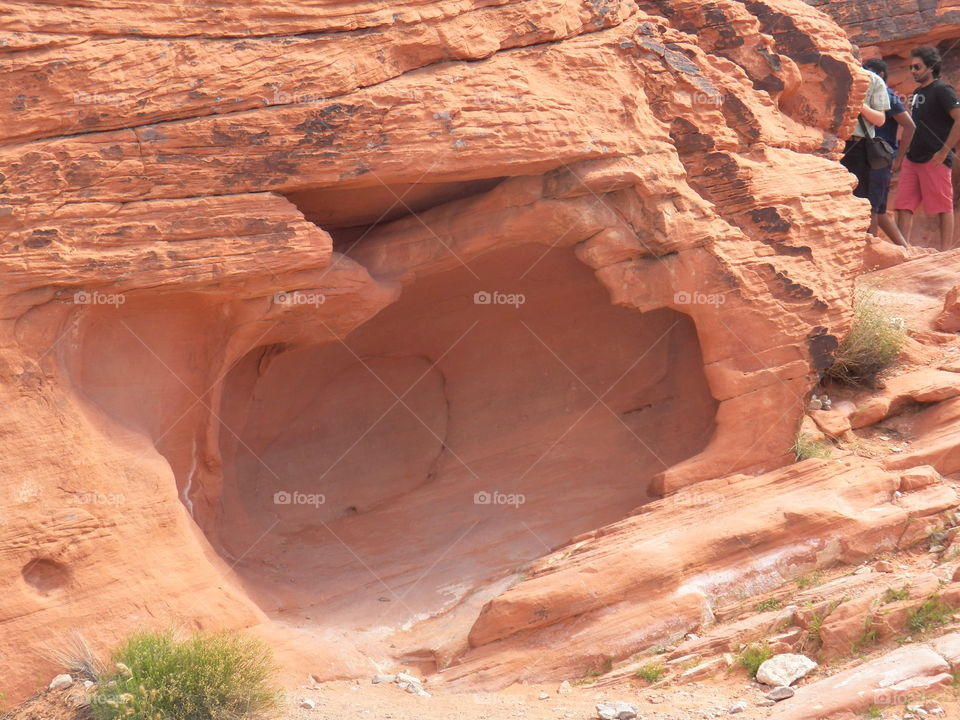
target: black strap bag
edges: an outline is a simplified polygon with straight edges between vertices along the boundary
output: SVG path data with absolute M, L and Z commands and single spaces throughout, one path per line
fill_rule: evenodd
M 864 135 L 861 141 L 865 142 L 867 160 L 871 169 L 881 169 L 890 167 L 892 163 L 895 152 L 889 143 L 881 137 L 867 137 L 867 129 L 862 117 L 858 115 L 858 121 L 863 129 Z

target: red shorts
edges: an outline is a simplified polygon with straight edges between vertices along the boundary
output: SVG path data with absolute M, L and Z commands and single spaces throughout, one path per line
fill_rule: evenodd
M 953 191 L 950 168 L 942 164 L 935 164 L 931 161 L 924 163 L 915 163 L 904 157 L 900 172 L 893 206 L 893 210 L 908 210 L 914 212 L 922 204 L 924 213 L 931 214 L 953 212 Z

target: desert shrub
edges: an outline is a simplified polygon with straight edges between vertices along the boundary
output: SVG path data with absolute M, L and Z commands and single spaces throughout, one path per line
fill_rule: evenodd
M 645 680 L 649 683 L 655 683 L 662 679 L 666 673 L 666 669 L 663 663 L 657 662 L 653 662 L 645 665 L 638 669 L 635 674 L 638 677 Z
M 794 443 L 791 449 L 794 454 L 796 461 L 801 461 L 812 458 L 818 458 L 825 459 L 831 457 L 831 451 L 829 446 L 822 442 L 812 439 L 810 435 L 801 431 L 795 437 Z
M 941 600 L 939 596 L 933 595 L 920 606 L 908 614 L 907 626 L 913 633 L 924 633 L 941 627 L 949 622 L 954 612 L 953 608 Z
M 755 677 L 760 666 L 773 655 L 773 651 L 767 643 L 756 643 L 748 646 L 741 651 L 738 658 L 739 662 L 748 672 L 751 677 Z
M 169 720 L 238 720 L 258 717 L 275 705 L 278 697 L 269 684 L 274 668 L 270 650 L 259 641 L 228 632 L 196 635 L 188 639 L 180 639 L 170 632 L 134 634 L 112 657 L 114 670 L 99 678 L 99 684 L 90 704 L 95 720 Z
M 873 288 L 856 290 L 853 306 L 853 320 L 849 331 L 835 351 L 833 363 L 826 372 L 827 376 L 838 382 L 853 386 L 874 386 L 883 372 L 892 364 L 901 351 L 906 339 L 906 333 L 902 318 L 895 317 L 877 298 L 877 290 Z
M 793 580 L 797 585 L 798 589 L 803 590 L 820 585 L 823 581 L 823 572 L 816 570 L 809 573 L 796 576 Z
M 909 590 L 908 586 L 903 586 L 901 589 L 887 588 L 881 600 L 881 604 L 888 604 L 894 602 L 905 600 L 909 597 Z
M 102 675 L 105 670 L 104 665 L 82 633 L 74 631 L 67 635 L 60 637 L 57 641 L 43 645 L 42 650 L 43 655 L 59 667 L 64 669 L 76 678 L 80 678 L 95 681 Z

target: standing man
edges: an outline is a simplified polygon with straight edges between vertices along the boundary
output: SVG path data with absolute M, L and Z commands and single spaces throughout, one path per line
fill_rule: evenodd
M 875 205 L 875 194 L 871 188 L 871 173 L 867 153 L 867 144 L 863 138 L 874 138 L 875 127 L 883 124 L 886 119 L 885 113 L 890 107 L 886 85 L 880 77 L 867 69 L 861 68 L 861 72 L 868 78 L 869 83 L 867 92 L 851 137 L 846 141 L 840 163 L 857 178 L 857 184 L 853 192 L 854 197 L 869 199 L 871 207 L 871 226 L 878 209 Z M 859 59 L 858 51 L 854 56 Z
M 960 138 L 960 102 L 954 89 L 940 79 L 941 56 L 935 47 L 923 46 L 911 50 L 911 74 L 919 85 L 911 98 L 911 113 L 917 128 L 904 158 L 893 207 L 897 214 L 897 224 L 905 237 L 909 239 L 914 213 L 921 203 L 925 212 L 939 216 L 940 250 L 950 250 L 953 245 L 953 195 L 951 177 L 953 150 Z M 902 162 L 898 155 L 897 163 Z
M 877 237 L 879 227 L 894 243 L 908 247 L 908 242 L 891 216 L 887 214 L 887 198 L 891 179 L 894 168 L 899 171 L 902 160 L 902 155 L 897 137 L 899 128 L 903 128 L 902 142 L 904 151 L 910 146 L 916 125 L 895 92 L 887 85 L 886 89 L 890 103 L 890 109 L 886 111 L 886 120 L 884 124 L 876 128 L 876 136 L 886 140 L 894 150 L 895 156 L 893 167 L 870 169 L 870 199 L 872 211 L 869 232 Z M 864 63 L 863 67 L 873 72 L 887 84 L 888 70 L 886 62 L 881 59 L 871 59 Z

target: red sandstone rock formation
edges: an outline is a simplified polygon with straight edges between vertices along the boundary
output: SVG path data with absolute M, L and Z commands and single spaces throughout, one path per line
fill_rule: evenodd
M 866 552 L 869 544 L 894 542 L 907 516 L 887 505 L 897 474 L 813 465 L 750 477 L 785 465 L 806 394 L 846 326 L 852 277 L 860 269 L 865 215 L 834 155 L 865 89 L 841 29 L 800 1 L 647 2 L 402 3 L 388 11 L 376 3 L 173 6 L 126 3 L 81 7 L 10 2 L 0 22 L 4 67 L 0 188 L 3 434 L 0 533 L 0 654 L 19 658 L 2 689 L 17 698 L 49 664 L 25 651 L 79 626 L 103 649 L 134 628 L 181 621 L 191 627 L 256 627 L 304 659 L 294 669 L 325 678 L 369 673 L 371 660 L 398 658 L 476 670 L 471 681 L 494 685 L 573 668 L 591 652 L 622 652 L 708 618 L 718 573 L 746 579 Z M 741 519 L 756 494 L 794 494 L 788 514 L 765 504 Z M 916 501 L 920 516 L 957 501 L 944 490 Z M 704 479 L 723 476 L 711 489 L 646 504 Z M 529 580 L 510 589 L 517 568 L 540 557 Z M 686 555 L 670 543 L 707 529 Z M 553 547 L 615 522 L 556 555 Z M 565 552 L 581 557 L 552 572 Z M 874 525 L 857 516 L 877 508 Z M 531 669 L 531 652 L 548 658 Z

